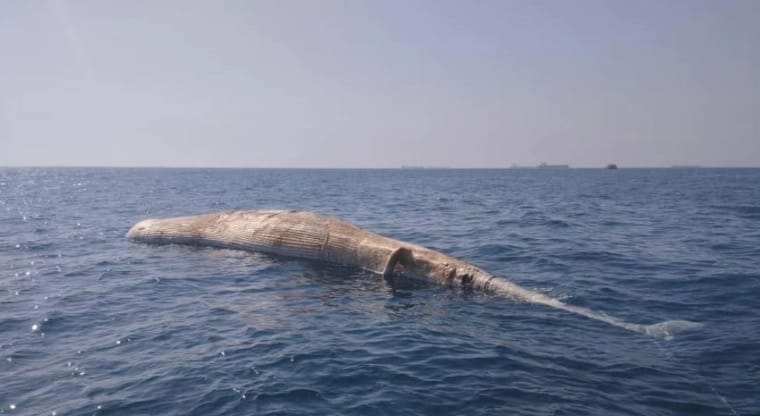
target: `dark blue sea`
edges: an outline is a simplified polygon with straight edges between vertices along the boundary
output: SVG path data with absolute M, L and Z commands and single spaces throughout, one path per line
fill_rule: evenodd
M 297 170 L 4 168 L 0 170 L 0 413 L 26 415 L 641 415 L 760 415 L 760 169 L 721 169 Z M 376 232 L 443 251 L 531 289 L 632 322 L 651 323 L 677 318 L 702 323 L 704 327 L 679 334 L 669 341 L 638 334 L 566 312 L 476 292 L 384 278 L 364 271 L 239 251 L 178 246 L 152 246 L 128 242 L 123 236 L 137 220 L 226 210 L 267 208 L 304 209 L 335 216 Z

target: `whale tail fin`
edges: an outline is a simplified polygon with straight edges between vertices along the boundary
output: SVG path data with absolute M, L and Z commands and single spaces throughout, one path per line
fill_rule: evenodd
M 490 283 L 490 289 L 494 292 L 531 303 L 544 305 L 599 321 L 634 332 L 667 340 L 673 339 L 674 334 L 688 330 L 700 328 L 703 324 L 682 320 L 671 320 L 648 325 L 627 322 L 609 315 L 583 307 L 569 304 L 542 294 L 528 290 L 506 280 L 497 278 Z
M 701 328 L 703 324 L 696 322 L 681 320 L 670 320 L 648 325 L 639 325 L 642 333 L 657 338 L 668 340 L 672 340 L 674 335 L 681 332 Z

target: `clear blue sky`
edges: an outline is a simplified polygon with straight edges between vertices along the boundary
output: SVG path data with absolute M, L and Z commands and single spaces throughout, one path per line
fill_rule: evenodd
M 760 1 L 657 0 L 653 1 L 327 1 L 139 1 L 0 0 L 0 165 L 324 167 L 396 167 L 404 164 L 461 167 L 507 167 L 512 164 L 567 163 L 576 166 L 600 166 L 613 161 L 622 166 L 666 166 L 674 164 L 760 166 Z

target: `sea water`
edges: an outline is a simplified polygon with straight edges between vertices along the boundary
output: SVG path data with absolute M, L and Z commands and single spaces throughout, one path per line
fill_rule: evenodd
M 723 415 L 760 413 L 760 169 L 263 170 L 259 169 L 104 169 L 4 168 L 0 170 L 0 413 L 27 415 L 433 414 L 592 415 Z M 123 235 L 137 220 L 226 210 L 275 208 L 310 210 L 344 219 L 376 232 L 446 252 L 537 292 L 631 322 L 648 324 L 669 320 L 699 321 L 703 327 L 678 334 L 670 341 L 639 334 L 562 311 L 471 291 L 378 276 L 361 270 L 231 250 L 175 246 L 152 246 L 127 242 Z

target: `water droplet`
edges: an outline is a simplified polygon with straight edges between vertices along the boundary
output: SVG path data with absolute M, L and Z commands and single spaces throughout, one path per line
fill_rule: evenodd
M 12 357 L 8 357 L 5 359 L 9 362 L 12 362 Z
M 121 344 L 121 340 L 117 340 L 116 343 L 116 345 L 120 345 Z
M 42 299 L 47 300 L 48 300 L 48 296 L 46 296 Z
M 70 367 L 72 366 L 72 362 L 68 361 L 70 362 L 67 362 L 67 366 Z
M 242 396 L 242 399 L 246 399 L 246 395 L 244 393 Z
M 290 362 L 294 362 L 294 356 L 291 356 L 290 358 Z
M 220 355 L 225 356 L 225 352 L 223 350 L 222 352 L 221 350 Z
M 57 412 L 56 411 L 52 411 L 51 414 L 51 416 L 56 416 L 57 414 Z
M 39 308 L 38 305 L 34 305 L 34 309 L 37 310 Z
M 15 247 L 15 248 L 19 249 L 17 248 L 20 248 L 20 244 L 16 244 Z
M 16 409 L 16 405 L 14 404 L 10 404 L 10 407 L 9 405 L 10 410 L 14 410 Z
M 31 274 L 31 272 L 30 271 L 26 271 L 25 274 L 26 276 L 30 276 Z
M 32 327 L 32 331 L 37 331 L 39 328 L 40 327 L 36 324 L 33 324 Z
M 102 407 L 103 406 L 99 405 L 97 407 L 98 410 L 102 409 Z

